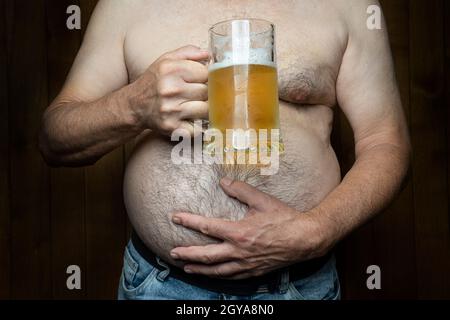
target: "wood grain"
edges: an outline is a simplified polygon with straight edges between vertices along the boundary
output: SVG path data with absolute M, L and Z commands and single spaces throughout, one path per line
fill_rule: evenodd
M 110 299 L 115 297 L 122 264 L 123 251 L 126 243 L 126 216 L 122 199 L 123 153 L 121 147 L 101 159 L 95 166 L 87 168 L 86 183 L 86 221 L 87 243 L 87 285 L 88 298 Z
M 444 63 L 445 67 L 445 107 L 447 114 L 446 132 L 447 134 L 447 153 L 450 149 L 450 5 L 449 1 L 444 1 L 444 44 L 445 46 L 444 51 L 445 59 Z M 447 155 L 447 198 L 450 199 L 450 155 L 448 152 Z M 448 221 L 450 221 L 450 209 L 448 212 Z M 447 290 L 450 291 L 450 288 L 447 287 Z
M 41 115 L 48 103 L 47 92 L 47 61 L 45 8 L 43 0 L 27 1 L 16 1 L 8 0 L 8 16 L 11 22 L 11 34 L 10 49 L 8 55 L 9 66 L 8 70 L 9 118 L 11 147 L 10 152 L 10 171 L 11 187 L 10 191 L 11 215 L 11 226 L 12 238 L 10 251 L 11 255 L 11 286 L 13 298 L 51 298 L 51 267 L 49 197 L 49 185 L 48 168 L 43 161 L 37 147 L 37 140 Z
M 0 299 L 6 299 L 10 298 L 10 278 L 11 272 L 10 249 L 11 240 L 10 217 L 10 206 L 9 199 L 10 195 L 9 188 L 10 184 L 9 173 L 9 125 L 8 120 L 9 116 L 9 112 L 7 85 L 8 68 L 7 59 L 7 27 L 6 23 L 7 19 L 6 3 L 3 1 L 0 2 L 0 69 L 4 71 L 0 73 L 0 231 Z
M 411 96 L 410 100 L 411 112 L 411 135 L 414 152 L 412 164 L 414 190 L 416 248 L 418 298 L 450 298 L 450 249 L 448 205 L 447 164 L 448 155 L 446 129 L 447 121 L 444 94 L 444 47 L 443 0 L 431 0 L 429 1 L 411 1 L 410 6 L 410 25 L 411 35 L 410 44 Z

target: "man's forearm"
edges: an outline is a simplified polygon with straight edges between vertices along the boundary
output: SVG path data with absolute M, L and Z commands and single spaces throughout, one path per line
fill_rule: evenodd
M 40 137 L 40 148 L 48 163 L 55 165 L 63 165 L 74 166 L 94 163 L 99 158 L 127 141 L 141 132 L 143 128 L 138 122 L 132 110 L 130 103 L 130 85 L 92 102 L 70 101 L 57 100 L 46 112 L 43 118 L 43 124 Z
M 373 147 L 361 153 L 351 169 L 344 178 L 340 185 L 335 189 L 315 208 L 311 210 L 310 214 L 316 217 L 319 222 L 324 233 L 323 237 L 327 242 L 324 249 L 328 249 L 356 228 L 368 220 L 385 207 L 392 199 L 400 187 L 408 168 L 409 146 L 399 146 L 388 144 L 381 144 Z

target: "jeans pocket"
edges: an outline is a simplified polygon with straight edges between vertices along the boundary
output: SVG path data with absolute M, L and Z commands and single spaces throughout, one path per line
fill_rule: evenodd
M 128 295 L 136 294 L 136 293 L 144 288 L 151 280 L 155 278 L 158 271 L 158 269 L 151 265 L 143 258 L 139 254 L 134 248 L 130 242 L 126 248 L 125 248 L 123 269 L 121 279 L 121 288 L 124 293 Z
M 310 276 L 290 283 L 289 286 L 289 290 L 294 298 L 298 300 L 340 300 L 340 283 L 334 263 L 327 263 L 322 269 Z

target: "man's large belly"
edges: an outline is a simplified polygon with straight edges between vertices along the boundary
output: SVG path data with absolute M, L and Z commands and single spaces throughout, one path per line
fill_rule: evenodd
M 330 110 L 326 107 L 318 107 L 310 113 L 300 112 L 292 107 L 280 105 L 281 128 L 286 152 L 280 156 L 279 171 L 274 175 L 262 176 L 259 169 L 241 166 L 237 166 L 225 168 L 219 165 L 196 164 L 188 165 L 174 165 L 170 157 L 173 144 L 169 138 L 150 133 L 141 138 L 135 148 L 127 165 L 124 180 L 124 196 L 125 204 L 132 226 L 143 241 L 150 249 L 166 261 L 180 266 L 180 262 L 176 262 L 170 258 L 169 253 L 171 249 L 178 246 L 199 245 L 215 242 L 216 240 L 173 224 L 170 217 L 174 211 L 190 212 L 204 216 L 236 220 L 243 219 L 247 210 L 246 205 L 226 195 L 219 186 L 219 180 L 226 175 L 232 178 L 247 182 L 262 191 L 270 194 L 300 211 L 306 211 L 317 205 L 340 181 L 340 170 L 335 154 L 329 143 L 329 130 L 323 117 L 330 117 Z

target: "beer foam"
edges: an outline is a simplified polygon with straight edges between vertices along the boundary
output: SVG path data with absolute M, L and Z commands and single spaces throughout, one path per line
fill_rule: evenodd
M 271 67 L 275 67 L 275 64 L 272 60 L 271 56 L 272 52 L 266 48 L 251 48 L 248 50 L 248 54 L 243 55 L 232 51 L 228 51 L 224 52 L 222 56 L 217 58 L 221 61 L 209 65 L 209 71 L 210 71 L 235 65 L 254 64 L 263 65 Z

